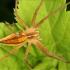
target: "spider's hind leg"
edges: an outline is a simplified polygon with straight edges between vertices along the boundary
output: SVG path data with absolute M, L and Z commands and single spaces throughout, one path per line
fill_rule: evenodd
M 66 61 L 64 58 L 64 57 L 56 55 L 55 53 L 49 52 L 47 48 L 45 48 L 41 42 L 37 40 L 34 40 L 33 44 L 36 45 L 36 48 L 40 49 L 45 55 L 53 58 L 64 62 L 66 63 L 70 63 L 70 61 Z
M 28 55 L 30 51 L 31 47 L 32 47 L 30 42 L 28 42 L 28 46 L 25 52 L 24 59 L 25 63 L 29 66 L 28 67 L 32 68 L 32 66 L 28 59 Z

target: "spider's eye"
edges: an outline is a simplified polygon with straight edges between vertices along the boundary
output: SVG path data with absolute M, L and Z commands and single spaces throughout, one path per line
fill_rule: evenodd
M 0 22 L 7 22 L 11 24 L 16 22 L 14 14 L 15 2 L 17 0 L 0 0 Z
M 67 8 L 66 11 L 70 11 L 70 4 L 68 6 L 67 4 Z M 70 0 L 66 0 L 66 3 L 70 2 Z

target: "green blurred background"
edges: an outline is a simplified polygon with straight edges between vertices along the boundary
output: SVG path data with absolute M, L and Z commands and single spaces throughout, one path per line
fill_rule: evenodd
M 68 11 L 64 11 L 67 9 L 65 9 L 61 11 L 59 10 L 61 9 L 58 9 L 58 13 L 54 13 L 56 14 L 53 16 L 49 15 L 51 16 L 41 25 L 39 29 L 40 33 L 40 36 L 42 40 L 41 41 L 44 45 L 44 46 L 48 48 L 50 52 L 52 52 L 62 56 L 64 56 L 65 60 L 70 61 L 70 23 L 69 25 L 70 21 L 70 12 Z M 61 61 L 51 58 L 47 56 L 48 57 L 44 56 L 44 55 L 38 48 L 37 50 L 33 44 L 31 50 L 30 48 L 30 53 L 28 57 L 28 60 L 32 66 L 32 69 L 30 70 L 70 70 L 70 64 L 67 64 Z M 16 50 L 16 53 L 14 55 L 10 54 L 9 55 L 8 57 L 1 60 L 0 61 L 0 70 L 29 70 L 29 69 L 28 65 L 24 62 L 24 55 L 25 51 L 28 46 L 26 45 L 23 46 L 23 47 L 18 50 L 18 53 Z M 18 13 L 21 18 L 24 19 L 25 22 L 29 27 L 32 26 L 31 21 L 33 14 L 36 8 L 39 4 L 41 0 L 20 0 L 19 4 L 19 8 Z M 58 7 L 65 3 L 65 0 L 45 0 L 39 11 L 36 21 L 37 22 L 38 22 L 46 15 L 52 11 L 56 10 Z M 22 30 L 23 30 L 23 26 L 22 25 L 18 23 L 14 24 L 6 24 L 1 22 L 0 25 L 0 38 L 2 38 L 14 32 L 18 32 Z M 1 58 L 7 53 L 9 53 L 9 51 L 15 47 L 14 45 L 14 47 L 4 44 L 0 44 L 0 58 Z

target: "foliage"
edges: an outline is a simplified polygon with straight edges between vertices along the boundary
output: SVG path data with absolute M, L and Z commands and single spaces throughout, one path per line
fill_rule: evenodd
M 70 33 L 70 23 L 69 25 L 70 12 L 66 12 L 65 9 L 61 11 L 60 10 L 59 8 L 58 13 L 54 13 L 56 14 L 54 16 L 50 15 L 50 17 L 41 25 L 39 29 L 41 38 L 42 39 L 41 41 L 44 45 L 46 47 L 50 50 L 48 51 L 54 52 L 59 55 L 60 55 L 64 56 L 65 60 L 70 60 L 70 35 L 69 37 Z M 33 67 L 33 69 L 31 70 L 70 70 L 70 64 L 67 64 L 61 61 L 59 61 L 55 59 L 49 57 L 44 56 L 44 54 L 40 52 L 40 50 L 35 48 L 35 46 L 32 46 L 31 50 L 30 48 L 30 53 L 28 59 L 32 65 Z M 0 61 L 0 70 L 13 70 L 11 69 L 16 70 L 29 70 L 27 64 L 25 64 L 24 60 L 23 62 L 24 57 L 24 53 L 27 46 L 28 45 L 23 45 L 25 46 L 18 50 L 14 55 L 11 54 L 10 53 L 8 57 Z M 40 1 L 41 0 L 20 0 L 18 13 L 23 20 L 24 18 L 25 23 L 29 26 L 32 26 L 31 21 L 33 14 L 37 6 L 39 5 Z M 37 17 L 36 22 L 38 22 L 46 15 L 51 11 L 54 11 L 55 10 L 64 3 L 65 3 L 64 0 L 45 0 L 45 1 L 41 7 L 40 11 L 39 12 Z M 4 37 L 14 32 L 15 32 L 19 31 L 23 29 L 22 25 L 18 23 L 17 24 L 9 25 L 11 26 L 10 28 L 3 23 L 0 23 L 0 38 Z M 0 44 L 0 58 L 10 51 L 10 50 L 14 47 L 10 46 L 4 44 Z M 11 28 L 13 29 L 11 32 Z

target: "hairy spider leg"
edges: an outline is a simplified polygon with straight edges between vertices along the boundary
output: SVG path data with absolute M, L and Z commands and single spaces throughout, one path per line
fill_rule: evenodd
M 9 54 L 15 55 L 14 54 L 15 50 L 17 50 L 23 46 L 19 46 L 15 48 L 10 51 L 8 52 L 10 53 L 5 54 L 1 59 L 0 57 L 0 61 L 1 61 L 7 57 L 9 56 Z
M 70 4 L 70 2 L 66 3 L 68 4 L 64 4 L 57 8 L 56 10 L 52 11 L 42 19 L 35 25 L 35 28 L 38 28 L 42 23 L 43 25 L 43 22 L 49 18 L 51 16 L 53 16 L 60 11 L 61 11 L 66 7 L 68 7 L 66 6 Z
M 18 14 L 17 10 L 18 8 L 18 4 L 19 0 L 16 0 L 15 9 L 14 13 L 16 17 L 16 19 L 18 22 L 18 23 L 22 24 L 25 29 L 29 28 L 28 27 L 25 23 L 23 19 L 22 20 Z
M 30 42 L 28 42 L 28 47 L 26 49 L 24 57 L 24 62 L 25 60 L 26 64 L 28 64 L 29 67 L 33 67 L 32 66 L 28 60 L 28 55 L 31 49 L 31 47 L 32 47 Z
M 28 46 L 25 53 L 24 58 L 27 62 L 28 55 L 30 51 L 31 47 L 31 43 L 29 42 L 28 41 Z
M 14 53 L 20 49 L 23 45 L 24 44 L 20 44 L 18 45 L 6 54 L 1 58 L 0 57 L 0 61 L 1 61 L 9 56 L 10 54 L 16 56 Z M 30 61 L 24 60 L 24 62 L 30 70 L 33 69 L 30 67 L 32 67 L 29 62 Z M 5 50 L 6 50 L 6 49 L 5 48 Z
M 32 22 L 33 26 L 35 26 L 35 22 L 38 12 L 40 8 L 43 3 L 44 0 L 41 0 L 40 4 L 39 4 L 34 13 L 32 18 Z
M 36 44 L 36 48 L 40 49 L 41 51 L 42 52 L 47 56 L 54 58 L 58 60 L 60 60 L 66 63 L 70 63 L 70 61 L 66 61 L 62 56 L 58 56 L 55 54 L 51 52 L 49 52 L 47 48 L 43 46 L 43 45 L 40 41 L 35 39 L 36 40 L 32 41 L 35 46 Z

